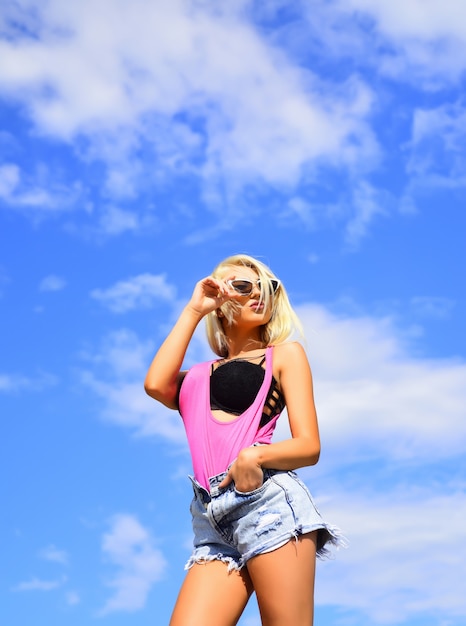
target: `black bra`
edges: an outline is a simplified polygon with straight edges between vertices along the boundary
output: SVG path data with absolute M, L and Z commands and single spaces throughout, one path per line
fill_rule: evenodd
M 235 359 L 219 364 L 213 363 L 211 367 L 210 386 L 210 402 L 211 410 L 221 410 L 237 416 L 246 411 L 253 403 L 264 381 L 265 373 L 263 366 L 265 359 L 265 355 L 260 362 L 256 364 L 244 359 Z M 272 376 L 271 385 L 265 402 L 261 421 L 259 427 L 264 426 L 284 409 L 285 403 L 283 395 L 279 389 L 276 379 Z

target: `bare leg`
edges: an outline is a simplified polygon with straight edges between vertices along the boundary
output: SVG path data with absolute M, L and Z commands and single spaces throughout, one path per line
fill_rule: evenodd
M 245 567 L 240 571 L 227 572 L 227 565 L 220 561 L 216 560 L 204 563 L 194 564 L 189 570 L 180 591 L 169 626 L 236 626 L 253 590 L 249 575 Z
M 316 531 L 302 536 L 296 540 L 292 539 L 288 543 L 274 551 L 254 557 L 249 561 L 247 567 L 253 583 L 259 606 L 263 626 L 313 626 L 316 541 Z

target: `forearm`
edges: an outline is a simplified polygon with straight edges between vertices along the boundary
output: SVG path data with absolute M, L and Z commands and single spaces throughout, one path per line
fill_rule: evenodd
M 144 384 L 145 391 L 154 398 L 169 406 L 173 406 L 177 392 L 178 378 L 187 349 L 196 328 L 202 318 L 201 314 L 187 305 L 183 310 L 172 330 L 158 350 L 148 370 Z
M 314 437 L 297 437 L 270 444 L 255 446 L 243 450 L 240 455 L 252 456 L 255 462 L 263 468 L 285 470 L 294 470 L 298 468 L 313 465 L 318 462 L 320 453 L 320 441 Z

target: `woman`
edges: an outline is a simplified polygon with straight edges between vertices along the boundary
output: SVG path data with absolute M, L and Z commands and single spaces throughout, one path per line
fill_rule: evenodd
M 180 411 L 186 430 L 194 467 L 192 512 L 195 549 L 187 565 L 188 571 L 173 612 L 169 626 L 230 626 L 237 623 L 252 593 L 256 593 L 263 626 L 310 626 L 313 622 L 313 596 L 316 553 L 324 555 L 326 543 L 338 544 L 338 532 L 322 520 L 307 489 L 292 470 L 317 463 L 321 451 L 310 368 L 303 348 L 299 343 L 286 341 L 300 324 L 291 307 L 283 285 L 263 263 L 247 255 L 235 255 L 221 262 L 211 275 L 198 282 L 190 300 L 150 365 L 145 382 L 146 393 L 167 406 Z M 187 372 L 180 369 L 195 328 L 205 316 L 209 344 L 220 359 L 196 365 Z M 292 438 L 271 444 L 272 436 L 278 417 L 286 406 Z

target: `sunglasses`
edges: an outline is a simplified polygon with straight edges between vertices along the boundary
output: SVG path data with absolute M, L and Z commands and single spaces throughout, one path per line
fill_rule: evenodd
M 257 285 L 258 289 L 261 290 L 262 281 L 260 279 L 253 281 L 249 279 L 243 278 L 239 278 L 226 281 L 228 286 L 235 290 L 238 293 L 242 295 L 249 295 L 253 292 L 254 285 Z M 269 279 L 266 281 L 272 293 L 276 293 L 280 285 L 280 281 L 276 279 Z

